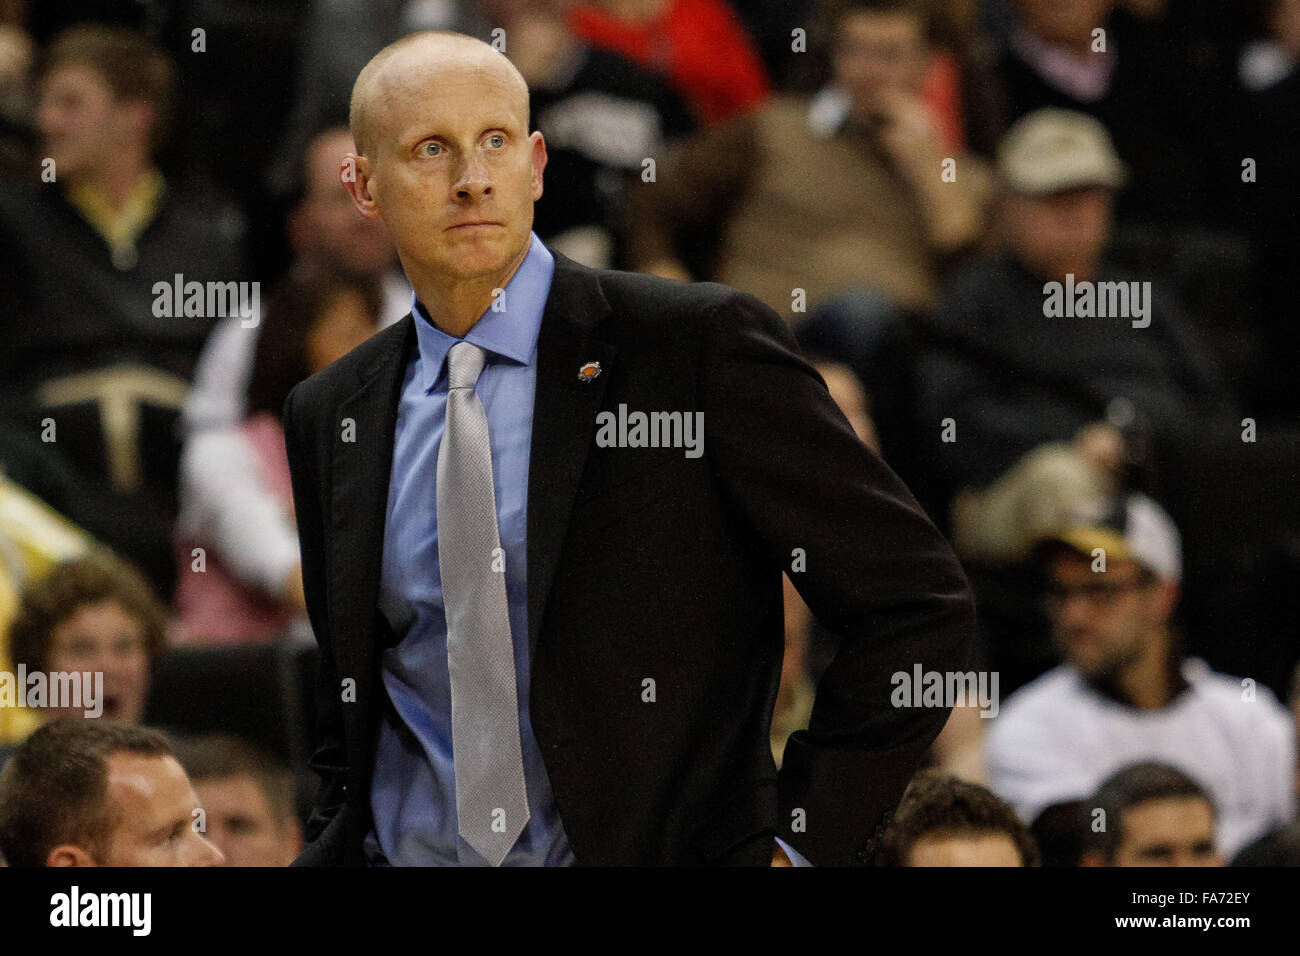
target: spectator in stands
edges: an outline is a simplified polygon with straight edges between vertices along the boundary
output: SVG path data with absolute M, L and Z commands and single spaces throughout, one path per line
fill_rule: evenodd
M 280 867 L 289 865 L 302 850 L 302 828 L 295 813 L 294 782 L 291 771 L 263 748 L 235 736 L 212 735 L 192 740 L 181 748 L 179 757 L 203 806 L 206 837 L 224 854 L 226 866 Z
M 141 723 L 144 717 L 152 664 L 164 650 L 166 614 L 146 581 L 130 566 L 107 553 L 97 552 L 60 563 L 26 589 L 9 630 L 10 650 L 14 665 L 24 665 L 28 673 L 103 673 L 103 718 L 133 725 Z M 50 708 L 45 718 L 83 717 L 82 707 Z
M 726 0 L 596 0 L 572 5 L 568 22 L 576 35 L 590 45 L 614 51 L 653 72 L 665 76 L 690 103 L 700 121 L 710 125 L 742 114 L 762 103 L 769 93 L 769 79 L 755 44 Z
M 243 273 L 237 230 L 226 230 L 212 203 L 185 194 L 179 176 L 162 174 L 156 161 L 169 132 L 176 84 L 175 67 L 165 52 L 141 35 L 123 28 L 86 25 L 59 34 L 43 54 L 36 114 L 41 164 L 30 171 L 39 184 L 0 184 L 0 337 L 0 398 L 32 433 L 54 422 L 59 446 L 81 480 L 79 523 L 103 542 L 138 565 L 161 592 L 171 594 L 170 524 L 174 517 L 178 447 L 173 430 L 203 341 L 218 313 L 238 311 Z M 173 289 L 179 275 L 181 283 L 221 283 L 222 296 L 192 296 L 177 310 Z
M 1224 865 L 1215 841 L 1215 806 L 1208 792 L 1191 777 L 1173 766 L 1146 761 L 1125 767 L 1104 780 L 1089 802 L 1091 814 L 1080 865 L 1134 867 L 1215 867 Z
M 688 278 L 691 272 L 679 257 L 674 238 L 685 227 L 707 224 L 717 239 L 717 258 L 704 275 L 755 295 L 793 322 L 828 296 L 863 286 L 891 308 L 925 309 L 932 307 L 942 266 L 976 240 L 982 231 L 986 180 L 979 160 L 943 150 L 936 122 L 921 97 L 931 58 L 925 12 L 915 0 L 854 0 L 838 15 L 833 34 L 835 100 L 782 95 L 742 118 L 710 128 L 659 156 L 654 182 L 637 182 L 632 192 L 632 260 L 635 267 L 669 277 Z M 945 159 L 956 181 L 945 181 Z
M 177 523 L 178 569 L 174 639 L 182 643 L 235 643 L 265 641 L 284 635 L 296 618 L 308 643 L 312 640 L 306 621 L 299 549 L 280 414 L 291 387 L 346 354 L 377 331 L 383 305 L 378 283 L 331 274 L 300 274 L 282 284 L 268 304 L 266 319 L 258 339 L 247 401 L 248 416 L 237 428 L 207 428 L 189 440 L 181 464 L 182 511 Z
M 1119 153 L 1131 171 L 1130 183 L 1119 199 L 1121 219 L 1181 223 L 1204 217 L 1214 160 L 1224 145 L 1220 140 L 1224 111 L 1217 77 L 1206 76 L 1194 56 L 1188 55 L 1159 21 L 1164 12 L 1139 16 L 1117 7 L 1115 0 L 1015 0 L 1015 25 L 997 67 L 1003 83 L 1005 120 L 1010 123 L 1046 107 L 1085 112 L 1100 121 L 1117 143 Z
M 1038 850 L 1028 829 L 1009 806 L 985 788 L 933 770 L 919 772 L 910 785 L 882 838 L 875 862 L 877 866 L 940 867 L 1037 866 L 1039 862 Z
M 105 720 L 58 720 L 33 733 L 0 773 L 0 851 L 11 867 L 75 866 L 201 866 L 222 864 L 222 853 L 193 826 L 199 800 L 166 738 L 156 731 Z
M 535 208 L 533 231 L 551 248 L 592 267 L 622 267 L 626 259 L 627 179 L 641 176 L 644 159 L 658 155 L 664 143 L 695 131 L 697 124 L 685 102 L 666 81 L 615 52 L 585 44 L 572 33 L 565 18 L 569 0 L 519 1 L 500 4 L 503 27 L 510 38 L 506 53 L 529 84 L 531 125 L 545 136 L 548 156 L 545 189 Z
M 382 326 L 390 325 L 406 315 L 411 309 L 411 289 L 399 267 L 391 240 L 383 225 L 359 216 L 340 181 L 342 160 L 353 148 L 352 135 L 345 125 L 327 128 L 312 138 L 302 158 L 297 187 L 298 196 L 284 225 L 295 256 L 288 275 L 300 281 L 305 275 L 331 275 L 381 283 L 383 295 Z M 186 431 L 191 435 L 205 428 L 236 427 L 247 415 L 247 392 L 263 316 L 253 325 L 234 315 L 220 321 L 205 344 L 184 411 Z
M 243 279 L 237 239 L 221 231 L 202 205 L 185 197 L 156 167 L 156 158 L 168 135 L 176 83 L 175 68 L 167 54 L 140 34 L 120 28 L 86 25 L 61 33 L 45 52 L 36 117 L 42 141 L 41 187 L 34 192 L 10 187 L 0 192 L 0 248 L 6 269 L 0 276 L 0 289 L 6 302 L 4 390 L 12 395 L 56 378 L 125 363 L 147 367 L 173 380 L 188 381 L 214 314 L 158 316 L 154 286 L 182 273 L 185 280 L 230 282 Z
M 916 426 L 926 438 L 927 457 L 947 498 L 960 488 L 989 485 L 1035 448 L 1049 442 L 1072 442 L 1095 423 L 1139 421 L 1170 437 L 1190 433 L 1210 412 L 1231 404 L 1212 356 L 1188 327 L 1178 306 L 1151 277 L 1127 274 L 1106 256 L 1112 233 L 1112 200 L 1126 173 L 1104 129 L 1087 115 L 1046 109 L 1026 117 L 1009 132 L 999 151 L 1000 211 L 1006 251 L 972 265 L 953 278 L 934 320 L 920 327 L 924 340 L 917 364 Z M 1073 307 L 1085 290 L 1095 302 L 1089 314 Z M 952 420 L 955 436 L 943 438 L 944 420 Z
M 1163 760 L 1196 776 L 1213 796 L 1219 812 L 1217 844 L 1229 855 L 1259 835 L 1293 819 L 1296 748 L 1294 723 L 1269 690 L 1211 671 L 1200 659 L 1185 658 L 1171 620 L 1178 598 L 1182 558 L 1177 530 L 1162 509 L 1147 497 L 1133 494 L 1080 516 L 1036 548 L 1047 574 L 1048 612 L 1066 662 L 1011 695 L 984 735 L 991 787 L 1029 821 L 1050 805 L 1087 797 L 1111 774 L 1134 761 Z

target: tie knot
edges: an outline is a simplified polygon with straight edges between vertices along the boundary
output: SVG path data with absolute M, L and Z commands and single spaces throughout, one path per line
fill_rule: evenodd
M 461 341 L 451 347 L 448 357 L 448 365 L 449 389 L 466 388 L 474 388 L 485 364 L 486 354 L 480 347 L 466 341 Z

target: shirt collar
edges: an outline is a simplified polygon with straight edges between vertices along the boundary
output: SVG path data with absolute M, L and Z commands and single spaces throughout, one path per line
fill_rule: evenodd
M 554 271 L 554 257 L 537 236 L 530 231 L 530 250 L 502 293 L 504 305 L 499 311 L 489 306 L 464 338 L 493 355 L 524 365 L 532 364 L 544 309 Z M 442 376 L 446 356 L 452 346 L 461 340 L 442 331 L 433 324 L 417 295 L 413 291 L 412 304 L 421 368 L 421 384 L 426 394 L 432 391 Z

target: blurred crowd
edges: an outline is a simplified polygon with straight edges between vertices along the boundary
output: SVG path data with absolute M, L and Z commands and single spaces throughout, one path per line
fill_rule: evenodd
M 0 673 L 102 673 L 102 713 L 0 700 L 0 848 L 14 866 L 98 862 L 285 866 L 300 849 L 314 717 L 315 647 L 307 620 L 280 410 L 291 387 L 411 311 L 412 294 L 382 223 L 360 217 L 339 182 L 352 80 L 374 52 L 412 30 L 451 28 L 496 44 L 524 75 L 549 158 L 533 231 L 553 249 L 590 266 L 725 283 L 755 295 L 783 316 L 857 433 L 902 476 L 959 552 L 975 592 L 980 622 L 971 661 L 917 663 L 986 679 L 995 700 L 960 700 L 882 842 L 879 865 L 1300 865 L 1296 748 L 1300 711 L 1300 336 L 1290 284 L 1300 238 L 1300 0 L 415 0 L 0 0 Z M 838 638 L 813 621 L 787 578 L 785 659 L 772 727 L 773 760 L 808 719 Z M 148 788 L 107 786 L 129 768 Z M 133 812 L 100 814 L 106 800 Z

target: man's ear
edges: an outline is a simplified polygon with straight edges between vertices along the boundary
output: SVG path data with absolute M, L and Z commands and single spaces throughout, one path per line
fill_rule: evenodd
M 340 163 L 340 180 L 343 186 L 347 190 L 360 214 L 367 219 L 378 219 L 381 215 L 377 204 L 369 189 L 371 170 L 370 160 L 364 156 L 359 156 L 354 153 L 347 153 Z
M 548 161 L 544 137 L 540 131 L 535 131 L 530 135 L 529 140 L 532 145 L 532 154 L 531 158 L 533 168 L 532 183 L 532 197 L 534 202 L 538 201 L 543 193 L 543 172 Z
M 98 865 L 87 851 L 77 846 L 69 844 L 62 844 L 52 849 L 46 859 L 46 867 L 93 867 Z

